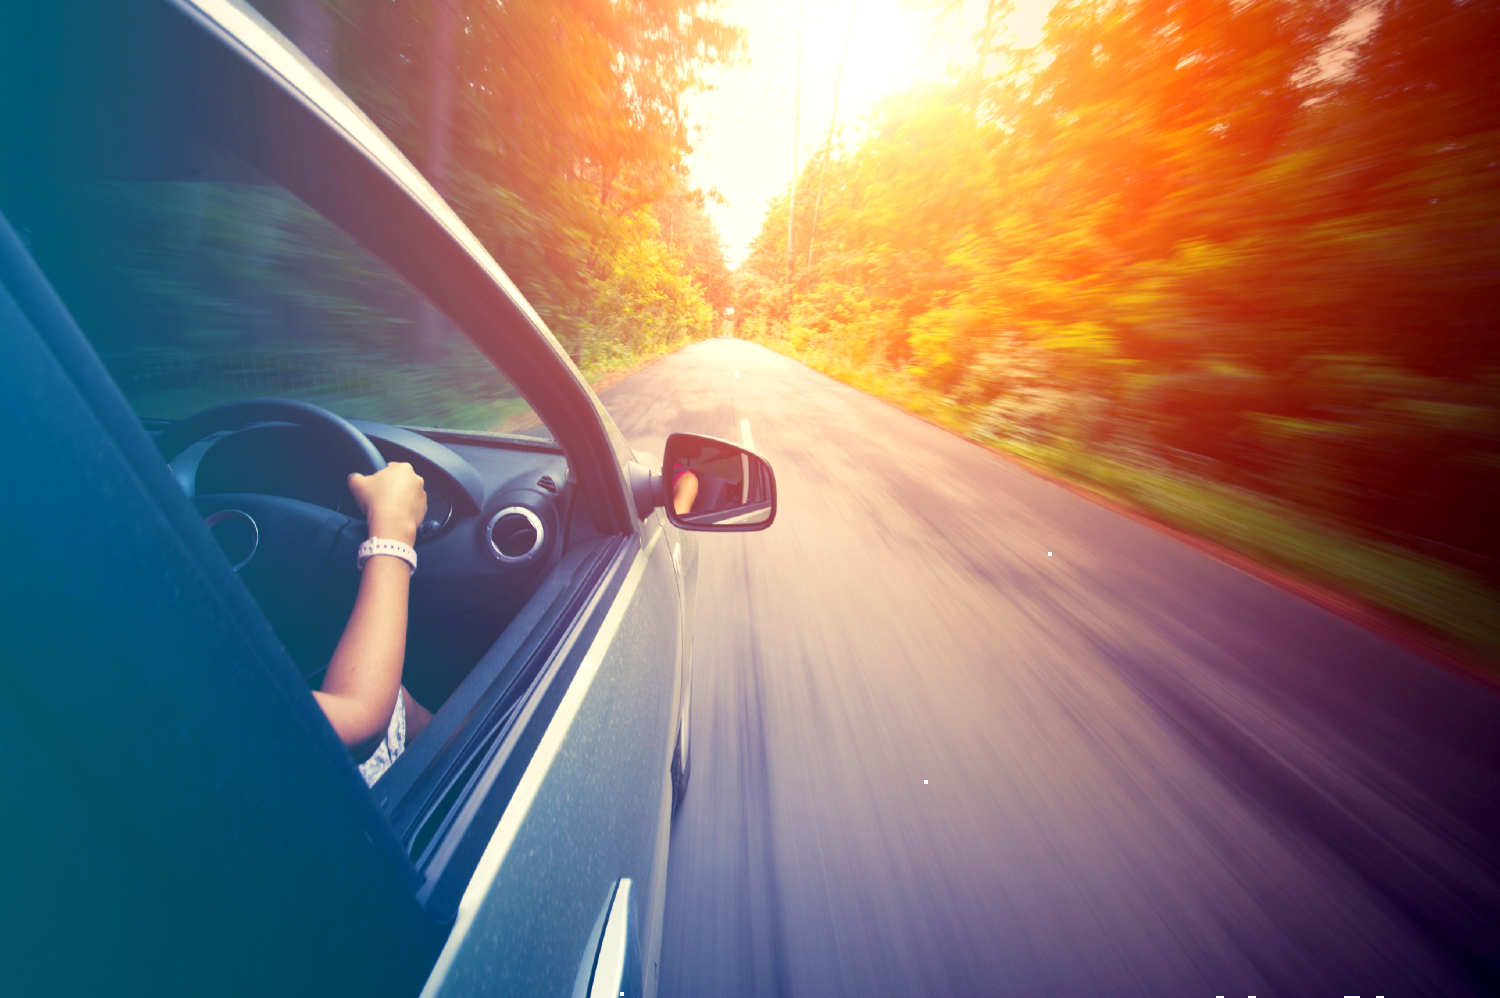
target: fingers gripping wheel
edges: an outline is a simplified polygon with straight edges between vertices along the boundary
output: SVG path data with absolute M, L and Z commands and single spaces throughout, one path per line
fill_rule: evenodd
M 347 616 L 358 579 L 352 557 L 343 573 L 327 559 L 341 537 L 364 539 L 365 527 L 361 521 L 324 506 L 276 495 L 240 492 L 193 496 L 193 501 L 214 538 L 272 626 L 306 676 L 326 661 L 328 638 Z M 263 423 L 289 423 L 305 429 L 335 474 L 353 471 L 371 476 L 386 466 L 386 461 L 365 435 L 343 418 L 316 406 L 288 399 L 264 398 L 229 403 L 201 411 L 166 428 L 155 441 L 168 462 L 196 442 L 212 434 Z M 235 530 L 254 539 L 248 547 L 234 548 Z

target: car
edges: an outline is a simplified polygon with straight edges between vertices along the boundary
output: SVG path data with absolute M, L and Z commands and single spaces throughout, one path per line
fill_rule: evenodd
M 359 109 L 250 6 L 236 0 L 63 0 L 6 6 L 0 215 L 0 408 L 9 430 L 0 532 L 5 554 L 0 740 L 12 800 L 3 824 L 5 925 L 0 941 L 10 994 L 634 995 L 655 993 L 671 819 L 689 779 L 696 531 L 764 530 L 776 519 L 775 473 L 746 446 L 684 432 L 670 436 L 660 462 L 634 453 L 557 341 L 460 218 Z M 384 775 L 368 786 L 311 695 L 351 608 L 365 524 L 345 477 L 408 461 L 424 479 L 429 509 L 417 539 L 404 684 L 435 716 Z M 688 471 L 699 485 L 691 507 L 677 498 Z

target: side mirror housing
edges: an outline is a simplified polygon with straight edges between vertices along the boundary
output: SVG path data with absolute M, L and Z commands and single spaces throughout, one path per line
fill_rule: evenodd
M 659 482 L 660 494 L 659 503 L 665 507 L 670 522 L 683 530 L 725 532 L 766 530 L 775 520 L 777 501 L 775 477 L 768 461 L 741 445 L 703 435 L 676 433 L 667 440 Z

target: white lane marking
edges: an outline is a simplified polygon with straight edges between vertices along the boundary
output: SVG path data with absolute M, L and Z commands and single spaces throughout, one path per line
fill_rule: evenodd
M 743 447 L 754 451 L 755 448 L 754 442 L 749 421 L 746 417 L 741 417 L 740 422 L 740 427 Z
M 520 828 L 576 717 L 642 579 L 651 554 L 665 532 L 658 528 L 637 556 L 600 629 L 579 667 L 520 780 L 496 828 L 462 897 L 453 927 L 442 951 L 421 993 L 422 998 L 428 998 L 437 994 Z
M 737 369 L 733 373 L 734 378 L 738 379 L 739 377 L 740 379 L 740 373 Z
M 1047 551 L 1047 556 L 1049 557 L 1053 556 L 1053 553 L 1049 551 L 1048 553 Z

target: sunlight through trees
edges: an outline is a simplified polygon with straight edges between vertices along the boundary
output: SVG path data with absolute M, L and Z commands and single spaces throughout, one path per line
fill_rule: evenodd
M 705 0 L 639 0 L 627 4 L 593 0 L 414 0 L 376 4 L 353 0 L 258 0 L 257 6 L 339 83 L 423 171 L 491 251 L 562 342 L 587 367 L 717 332 L 716 312 L 728 304 L 728 273 L 699 191 L 691 189 L 683 160 L 691 145 L 679 101 L 700 86 L 703 67 L 737 57 L 743 33 L 713 16 Z
M 1449 560 L 1478 575 L 1500 580 L 1500 364 L 1496 358 L 1500 273 L 1500 108 L 1492 62 L 1500 47 L 1500 4 L 1492 0 L 1257 0 L 1067 0 L 1053 9 L 1038 51 L 984 52 L 981 32 L 947 85 L 921 85 L 888 100 L 872 117 L 863 141 L 805 165 L 801 186 L 822 184 L 815 259 L 784 289 L 788 200 L 775 200 L 736 280 L 741 335 L 774 337 L 794 349 L 907 379 L 962 414 L 978 435 L 1080 448 L 1146 467 L 1173 468 L 1287 501 L 1336 523 Z M 811 232 L 813 205 L 797 201 L 795 232 Z

